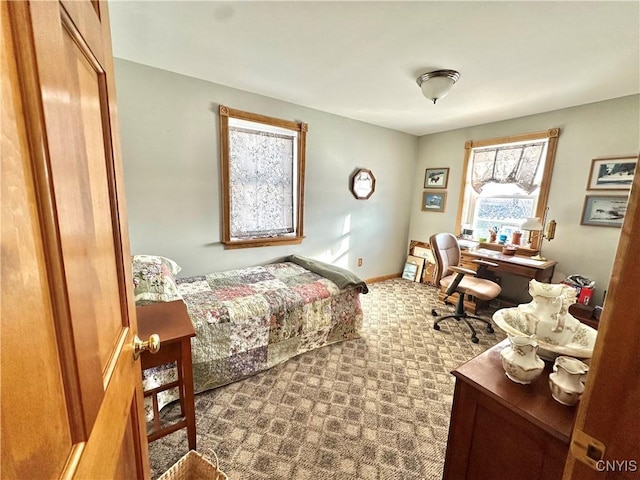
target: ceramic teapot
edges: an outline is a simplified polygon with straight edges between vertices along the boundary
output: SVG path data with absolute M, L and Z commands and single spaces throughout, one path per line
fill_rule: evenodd
M 537 355 L 538 345 L 536 339 L 532 336 L 509 336 L 510 346 L 502 350 L 500 354 L 503 368 L 507 377 L 514 382 L 522 384 L 528 384 L 540 375 L 544 368 L 544 361 Z
M 558 356 L 554 363 L 553 371 L 549 376 L 549 384 L 553 398 L 560 403 L 564 405 L 571 406 L 576 404 L 580 398 L 584 390 L 584 384 L 589 368 L 585 363 L 575 358 L 567 356 Z

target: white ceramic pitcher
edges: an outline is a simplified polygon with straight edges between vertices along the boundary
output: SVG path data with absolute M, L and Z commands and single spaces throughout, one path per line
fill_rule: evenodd
M 576 404 L 579 400 L 584 390 L 584 384 L 589 368 L 585 363 L 575 358 L 566 356 L 558 356 L 555 361 L 553 371 L 549 376 L 549 383 L 552 395 L 555 400 L 564 405 L 571 406 Z
M 544 362 L 537 354 L 538 344 L 534 336 L 509 336 L 510 346 L 504 349 L 500 352 L 502 364 L 506 375 L 509 379 L 517 383 L 524 384 L 528 384 L 540 375 L 544 368 Z
M 569 306 L 576 302 L 576 291 L 573 287 L 562 284 L 546 284 L 532 279 L 529 284 L 529 292 L 532 297 L 532 302 L 521 304 L 517 307 L 526 319 L 528 324 L 528 333 L 533 334 L 538 338 L 543 339 L 549 343 L 560 345 L 566 344 L 578 329 L 580 322 L 568 313 Z

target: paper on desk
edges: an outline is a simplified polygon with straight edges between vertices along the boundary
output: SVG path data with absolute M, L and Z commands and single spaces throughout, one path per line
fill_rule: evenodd
M 510 256 L 504 255 L 500 252 L 487 249 L 481 248 L 474 251 L 479 255 L 497 259 L 502 260 L 509 262 L 521 264 L 523 265 L 540 266 L 544 265 L 546 263 L 545 261 L 533 260 L 527 257 L 519 256 Z
M 529 258 L 524 258 L 518 257 L 516 262 L 520 263 L 535 266 L 540 266 L 547 262 L 545 261 L 533 260 Z

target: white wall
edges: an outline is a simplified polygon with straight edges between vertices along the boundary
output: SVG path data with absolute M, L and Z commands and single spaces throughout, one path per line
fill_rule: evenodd
M 631 96 L 552 112 L 425 136 L 417 137 L 127 61 L 116 59 L 116 78 L 132 253 L 156 253 L 176 259 L 183 267 L 183 276 L 267 263 L 296 252 L 349 268 L 365 279 L 401 272 L 409 239 L 427 241 L 431 234 L 441 231 L 454 231 L 460 192 L 465 141 L 491 138 L 556 128 L 561 128 L 549 199 L 549 218 L 558 221 L 556 239 L 544 242 L 543 254 L 558 261 L 554 282 L 577 272 L 597 281 L 596 302 L 600 303 L 608 284 L 620 229 L 579 225 L 585 194 L 599 193 L 585 190 L 592 158 L 615 155 L 637 155 L 640 148 L 640 95 Z M 220 204 L 218 128 L 218 104 L 280 118 L 308 123 L 305 216 L 305 240 L 301 245 L 233 250 L 224 250 L 220 243 Z M 445 213 L 421 212 L 424 172 L 427 167 L 450 167 Z M 349 191 L 349 178 L 356 168 L 371 168 L 377 180 L 376 192 L 368 201 L 356 201 Z M 365 261 L 362 268 L 355 264 L 360 256 Z M 526 284 L 512 287 L 526 293 Z
M 586 191 L 587 181 L 592 159 L 599 157 L 619 155 L 638 155 L 640 148 L 640 95 L 625 97 L 547 113 L 425 136 L 420 138 L 417 164 L 414 178 L 409 239 L 428 241 L 429 235 L 442 231 L 454 231 L 460 195 L 465 142 L 544 130 L 559 126 L 560 132 L 549 198 L 549 219 L 555 219 L 558 223 L 555 240 L 544 241 L 543 256 L 558 261 L 553 282 L 561 281 L 568 275 L 578 273 L 597 281 L 595 302 L 601 304 L 602 296 L 608 285 L 621 229 L 580 225 L 585 195 L 617 192 Z M 424 172 L 427 167 L 450 167 L 447 204 L 445 213 L 421 212 Z M 526 284 L 514 288 L 526 291 Z
M 268 263 L 293 253 L 309 256 L 351 269 L 364 279 L 400 272 L 406 258 L 411 200 L 418 141 L 416 137 L 303 107 L 123 60 L 116 59 L 115 68 L 130 233 L 132 252 L 164 255 L 174 259 L 183 267 L 181 277 Z M 307 140 L 304 241 L 301 245 L 230 250 L 224 250 L 221 244 L 218 104 L 238 109 L 293 121 L 303 121 L 309 124 Z M 355 200 L 349 189 L 350 175 L 358 168 L 370 168 L 376 178 L 376 191 L 369 200 Z M 363 267 L 357 268 L 358 257 L 363 258 Z

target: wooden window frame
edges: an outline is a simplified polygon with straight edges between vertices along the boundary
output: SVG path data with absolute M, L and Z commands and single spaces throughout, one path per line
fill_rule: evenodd
M 307 123 L 298 123 L 234 109 L 221 105 L 219 107 L 220 125 L 221 190 L 222 202 L 222 243 L 225 249 L 232 249 L 282 245 L 300 244 L 303 240 L 305 162 Z M 231 234 L 231 224 L 230 159 L 229 118 L 234 118 L 291 130 L 298 132 L 297 155 L 297 190 L 294 194 L 297 206 L 295 222 L 295 236 L 290 235 L 264 238 L 244 239 L 232 239 Z
M 464 143 L 465 153 L 463 165 L 463 170 L 455 231 L 457 236 L 461 234 L 462 216 L 463 212 L 466 184 L 472 149 L 510 143 L 534 141 L 537 140 L 548 139 L 547 149 L 543 174 L 540 186 L 540 191 L 534 217 L 538 217 L 542 221 L 547 206 L 552 174 L 555 158 L 557 146 L 557 142 L 560 132 L 560 128 L 552 128 L 547 130 L 536 132 L 495 138 L 482 140 L 470 140 Z M 532 240 L 530 252 L 524 252 L 525 248 L 519 248 L 525 253 L 535 254 L 535 252 L 539 250 L 542 239 L 542 235 L 536 235 Z

